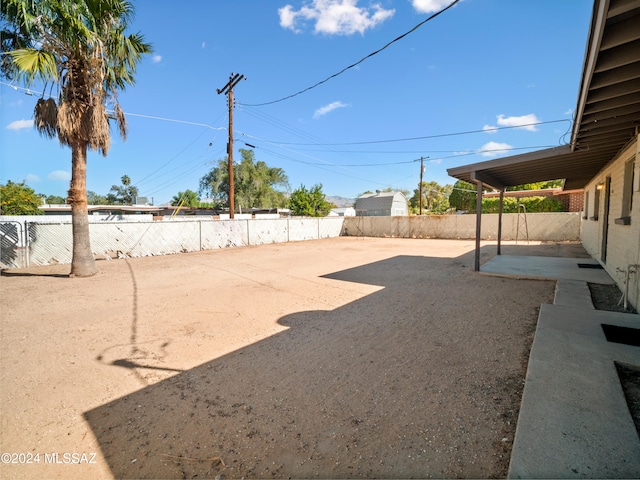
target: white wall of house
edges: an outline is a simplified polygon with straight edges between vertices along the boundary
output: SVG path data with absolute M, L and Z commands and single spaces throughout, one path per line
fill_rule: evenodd
M 582 243 L 590 255 L 599 260 L 610 276 L 615 280 L 622 291 L 628 290 L 628 300 L 637 309 L 640 305 L 640 143 L 637 137 L 635 142 L 627 147 L 611 162 L 604 167 L 589 183 L 585 188 L 585 209 L 582 216 Z M 608 221 L 605 209 L 605 201 L 608 179 L 610 179 L 610 199 Z M 625 284 L 625 272 L 631 268 L 636 273 L 629 275 L 628 288 Z M 623 217 L 630 218 L 629 224 L 623 224 Z M 633 171 L 629 162 L 633 162 Z M 629 201 L 631 201 L 631 207 L 629 211 Z M 606 252 L 603 250 L 606 242 Z

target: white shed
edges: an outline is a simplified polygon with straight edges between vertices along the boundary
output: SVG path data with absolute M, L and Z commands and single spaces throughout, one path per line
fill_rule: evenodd
M 408 216 L 408 203 L 405 195 L 401 192 L 379 192 L 363 195 L 357 199 L 355 208 L 357 216 Z

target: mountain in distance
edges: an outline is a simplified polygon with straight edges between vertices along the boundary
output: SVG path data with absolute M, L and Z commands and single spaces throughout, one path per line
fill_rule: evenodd
M 340 208 L 345 207 L 351 207 L 355 204 L 355 199 L 342 197 L 340 196 L 325 196 L 326 200 Z

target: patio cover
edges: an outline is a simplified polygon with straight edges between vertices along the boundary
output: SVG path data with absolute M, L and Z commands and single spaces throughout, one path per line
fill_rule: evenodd
M 489 186 L 501 191 L 501 206 L 505 187 L 548 180 L 563 179 L 565 189 L 583 188 L 600 170 L 640 134 L 640 0 L 595 0 L 583 66 L 582 76 L 570 144 L 548 149 L 448 169 L 448 174 L 457 179 L 477 184 L 477 196 L 476 255 L 475 270 L 479 270 L 479 252 L 482 186 Z M 500 214 L 498 233 L 498 254 L 500 254 L 501 220 Z
M 583 188 L 610 160 L 638 135 L 640 124 L 640 0 L 595 0 L 585 57 L 581 82 L 570 144 L 558 147 L 448 169 L 449 175 L 460 180 L 485 184 L 498 190 L 511 186 L 556 179 L 565 179 L 564 189 Z

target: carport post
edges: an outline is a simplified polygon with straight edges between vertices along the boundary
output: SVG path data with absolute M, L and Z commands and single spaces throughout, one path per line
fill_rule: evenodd
M 481 229 L 482 202 L 482 189 L 483 185 L 482 181 L 476 181 L 477 188 L 476 209 L 476 233 L 475 254 L 475 258 L 474 271 L 480 271 L 480 251 Z
M 498 231 L 497 236 L 497 255 L 501 255 L 501 242 L 502 228 L 503 210 L 504 194 L 505 188 L 501 188 L 500 192 L 499 203 Z

